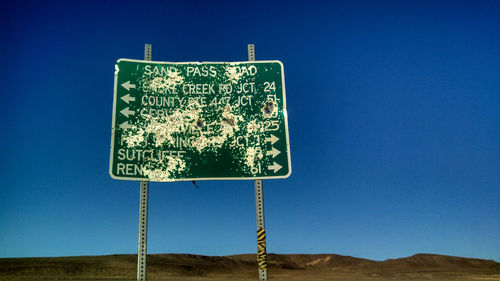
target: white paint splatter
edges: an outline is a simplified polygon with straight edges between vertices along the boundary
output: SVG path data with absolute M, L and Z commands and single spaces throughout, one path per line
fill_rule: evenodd
M 201 109 L 193 106 L 188 106 L 188 108 L 184 110 L 180 109 L 177 109 L 167 116 L 157 117 L 150 117 L 145 132 L 149 134 L 153 134 L 155 141 L 156 148 L 165 144 L 174 144 L 175 140 L 175 134 L 178 134 L 184 132 L 194 125 L 193 122 L 199 120 L 200 116 Z
M 251 173 L 255 174 L 258 171 L 255 166 L 256 162 L 260 160 L 264 157 L 260 148 L 252 147 L 248 147 L 245 154 L 246 158 L 245 159 L 245 163 L 249 169 Z
M 225 73 L 228 79 L 232 83 L 237 83 L 241 78 L 243 74 L 240 71 L 239 72 L 237 67 L 226 66 L 226 71 Z
M 193 143 L 192 141 L 192 146 L 200 153 L 207 147 L 210 145 L 214 145 L 212 144 L 216 141 L 213 139 L 211 140 L 204 135 L 202 135 L 194 139 Z
M 174 70 L 176 71 L 168 70 L 165 76 L 159 74 L 155 77 L 144 74 L 141 80 L 142 86 L 145 92 L 149 92 L 159 94 L 165 94 L 174 92 L 176 87 L 184 82 L 184 77 L 180 75 L 180 71 Z
M 228 103 L 224 108 L 221 115 L 219 115 L 223 117 L 219 120 L 215 120 L 207 126 L 214 128 L 218 126 L 221 129 L 213 131 L 204 131 L 200 132 L 200 136 L 195 139 L 192 143 L 192 146 L 200 153 L 204 150 L 208 148 L 219 148 L 231 138 L 240 130 L 238 123 L 244 120 L 241 115 L 236 115 L 232 113 L 233 109 Z
M 176 172 L 183 172 L 186 168 L 186 162 L 179 157 L 170 156 L 166 156 L 164 161 L 167 161 L 166 165 L 162 168 L 155 168 L 153 169 L 145 167 L 143 169 L 144 176 L 148 177 L 150 180 L 154 181 L 165 182 L 172 181 L 176 180 L 172 178 L 172 174 Z
M 260 125 L 262 124 L 257 124 L 257 121 L 255 120 L 251 120 L 247 125 L 247 133 L 250 134 L 254 134 L 260 132 L 264 132 L 264 130 L 263 126 Z
M 124 139 L 126 143 L 128 148 L 131 148 L 139 145 L 145 143 L 145 131 L 141 128 L 137 130 L 137 126 L 133 126 L 129 132 L 128 130 L 128 134 Z M 135 132 L 133 131 L 138 130 Z

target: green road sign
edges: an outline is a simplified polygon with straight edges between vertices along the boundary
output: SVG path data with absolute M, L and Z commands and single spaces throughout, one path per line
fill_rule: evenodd
M 114 96 L 110 166 L 110 174 L 114 179 L 161 181 L 280 178 L 289 177 L 291 170 L 283 65 L 278 61 L 236 62 L 196 62 L 174 63 L 124 59 L 119 59 L 115 66 Z

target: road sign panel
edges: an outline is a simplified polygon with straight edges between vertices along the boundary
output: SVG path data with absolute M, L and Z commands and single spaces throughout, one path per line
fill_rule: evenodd
M 110 174 L 114 179 L 164 181 L 226 179 L 247 179 L 284 178 L 290 176 L 291 168 L 283 67 L 280 61 L 181 63 L 157 62 L 139 60 L 119 59 L 115 66 L 115 77 L 110 166 Z

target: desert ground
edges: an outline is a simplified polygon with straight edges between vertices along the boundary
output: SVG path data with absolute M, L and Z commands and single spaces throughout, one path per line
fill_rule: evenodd
M 305 255 L 301 254 L 269 254 L 268 259 L 268 280 L 308 281 L 345 280 L 365 281 L 386 280 L 442 280 L 485 281 L 500 280 L 500 264 L 495 261 L 428 254 L 418 254 L 410 257 L 380 261 L 376 261 L 332 254 Z M 45 258 L 0 258 L 0 281 L 55 280 L 136 280 L 136 255 L 111 255 L 109 256 L 88 256 Z M 258 280 L 256 256 L 252 254 L 225 256 L 206 256 L 183 254 L 156 254 L 147 256 L 147 280 L 201 281 L 207 280 L 220 281 L 229 281 Z

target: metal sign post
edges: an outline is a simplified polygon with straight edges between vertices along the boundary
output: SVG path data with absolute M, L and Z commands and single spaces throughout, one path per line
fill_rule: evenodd
M 259 281 L 267 281 L 267 263 L 266 242 L 265 227 L 264 210 L 263 187 L 263 181 L 260 179 L 254 181 L 255 187 L 256 219 L 257 217 L 257 259 L 259 274 Z M 255 48 L 254 44 L 248 44 L 248 61 L 255 61 Z
M 140 181 L 140 199 L 139 222 L 139 228 L 138 251 L 137 274 L 137 281 L 146 281 L 146 267 L 147 245 L 147 230 L 148 208 L 148 181 Z
M 140 198 L 139 221 L 139 227 L 138 250 L 137 273 L 137 281 L 146 281 L 146 269 L 147 247 L 147 230 L 148 208 L 148 195 L 149 181 L 140 181 Z M 152 44 L 145 44 L 145 50 L 144 59 L 151 62 L 152 56 Z

